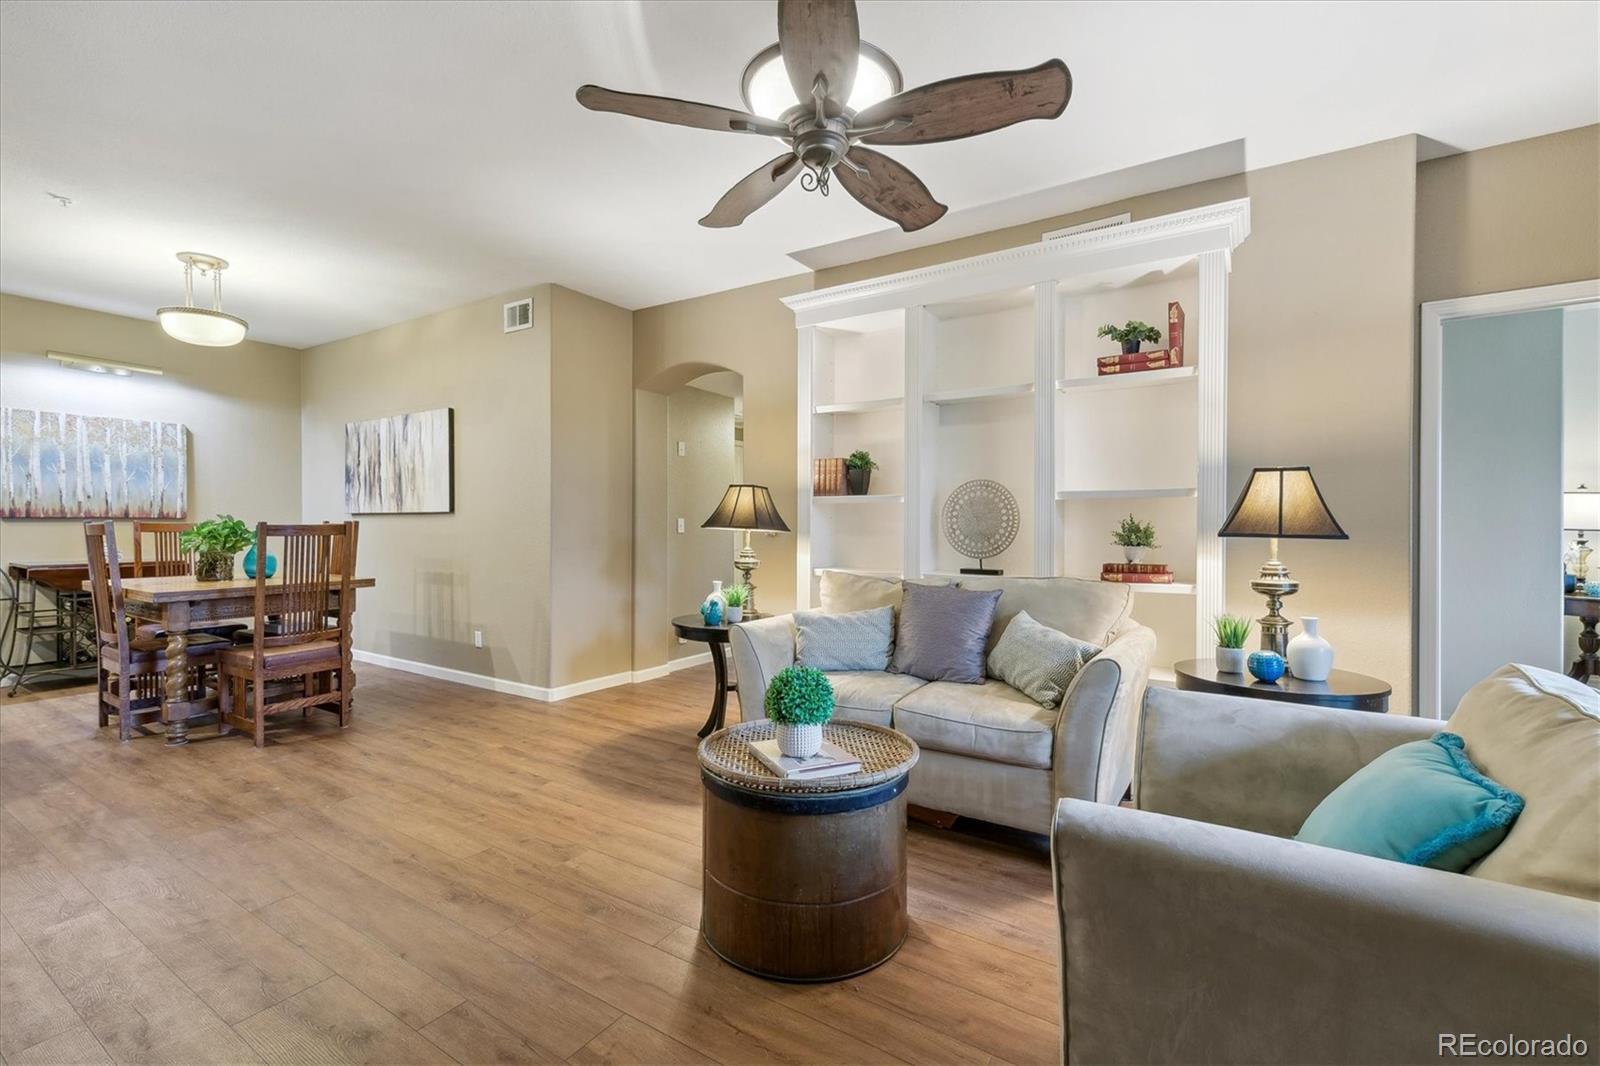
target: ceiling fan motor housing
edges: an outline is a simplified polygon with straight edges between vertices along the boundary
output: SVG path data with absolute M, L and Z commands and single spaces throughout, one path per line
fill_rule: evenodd
M 809 113 L 802 119 L 798 119 L 792 124 L 794 153 L 811 169 L 821 171 L 829 169 L 848 152 L 850 147 L 848 119 L 840 118 L 817 120 Z

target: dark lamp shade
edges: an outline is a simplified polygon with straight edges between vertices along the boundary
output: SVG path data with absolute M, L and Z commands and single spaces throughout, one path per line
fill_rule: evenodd
M 1222 537 L 1270 537 L 1316 539 L 1348 539 L 1347 535 L 1327 507 L 1308 466 L 1279 468 L 1255 468 L 1218 535 Z
M 701 528 L 739 530 L 754 530 L 776 532 L 791 532 L 779 514 L 767 486 L 747 484 L 731 484 L 716 509 L 703 524 Z

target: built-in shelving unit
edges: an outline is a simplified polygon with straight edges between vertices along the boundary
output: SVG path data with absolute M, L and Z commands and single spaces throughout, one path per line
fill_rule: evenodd
M 951 551 L 940 532 L 940 511 L 954 486 L 977 477 L 998 480 L 1014 493 L 1023 518 L 1014 545 L 988 564 L 1010 573 L 1098 577 L 1102 563 L 1120 558 L 1109 532 L 1130 511 L 1156 526 L 1159 546 L 1150 559 L 1171 564 L 1173 584 L 1134 584 L 1137 618 L 1158 632 L 1157 675 L 1170 677 L 1169 663 L 1209 650 L 1209 618 L 1223 610 L 1223 551 L 1216 532 L 1224 520 L 1228 273 L 1231 251 L 1249 235 L 1249 201 L 1239 200 L 785 298 L 796 316 L 799 356 L 799 605 L 816 603 L 817 575 L 826 568 L 880 576 L 952 576 L 973 563 Z M 1095 361 L 1109 346 L 1093 334 L 1101 324 L 1136 318 L 1161 326 L 1173 300 L 1185 310 L 1184 366 L 1100 377 Z M 870 496 L 812 496 L 812 460 L 869 450 L 878 464 Z

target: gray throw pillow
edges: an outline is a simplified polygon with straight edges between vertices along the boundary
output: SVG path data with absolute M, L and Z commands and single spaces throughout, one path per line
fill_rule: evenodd
M 989 675 L 1016 689 L 1048 709 L 1057 706 L 1074 678 L 1084 665 L 1103 649 L 1037 622 L 1024 611 L 1019 611 L 1010 621 L 988 660 Z
M 796 664 L 826 671 L 883 671 L 887 669 L 893 629 L 893 607 L 882 607 L 833 615 L 819 610 L 798 611 L 793 616 L 796 631 Z
M 927 586 L 905 581 L 894 658 L 894 671 L 927 680 L 979 684 L 985 680 L 984 651 L 1001 590 L 978 591 L 951 586 Z

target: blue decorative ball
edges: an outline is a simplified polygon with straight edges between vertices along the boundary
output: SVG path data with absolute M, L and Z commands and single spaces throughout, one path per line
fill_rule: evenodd
M 1256 651 L 1249 656 L 1247 665 L 1250 673 L 1261 682 L 1274 683 L 1282 677 L 1286 670 L 1286 664 L 1283 657 L 1274 652 L 1266 651 Z

